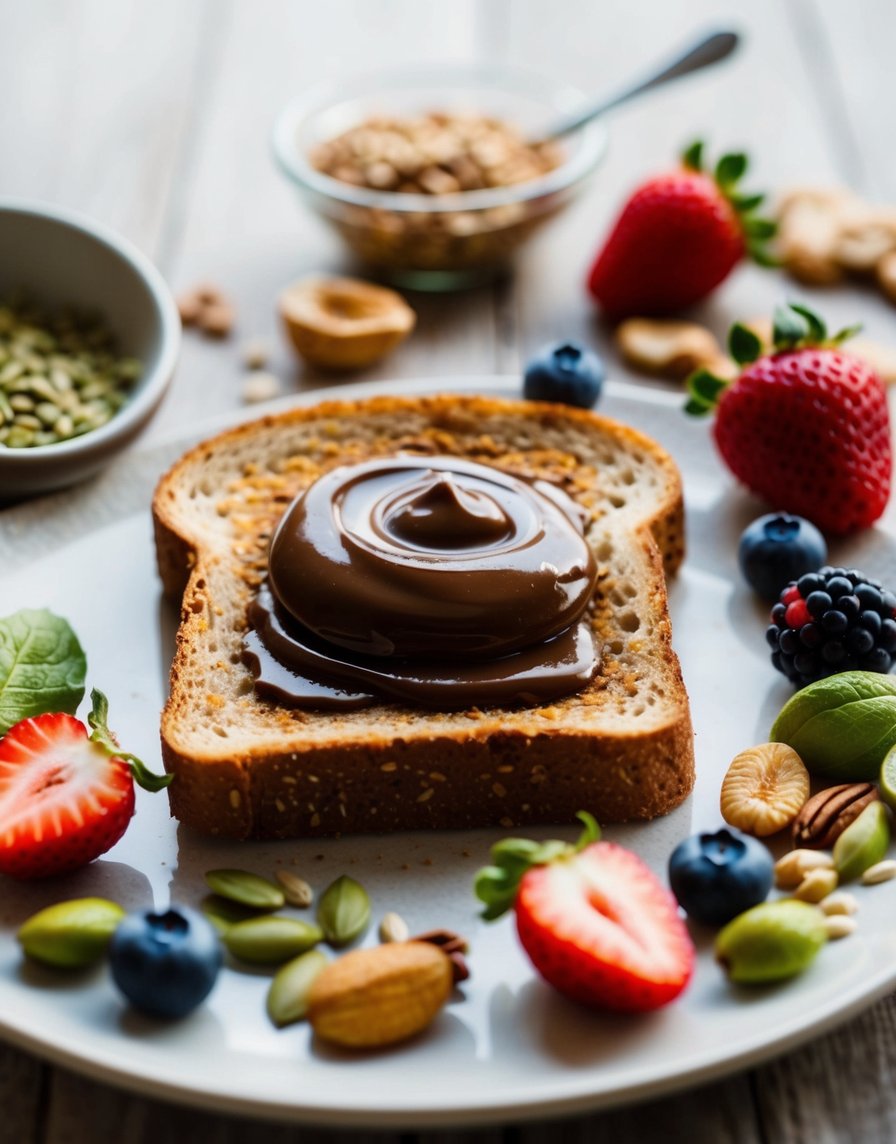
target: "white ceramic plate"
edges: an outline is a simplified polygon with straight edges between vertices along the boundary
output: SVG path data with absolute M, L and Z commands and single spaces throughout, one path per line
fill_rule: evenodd
M 601 1107 L 693 1084 L 783 1051 L 858 1010 L 896 984 L 896 883 L 856 891 L 862 902 L 859 934 L 825 948 L 810 971 L 786 986 L 747 992 L 730 989 L 711 959 L 711 933 L 695 933 L 700 958 L 693 983 L 680 1001 L 653 1015 L 631 1018 L 590 1013 L 575 1008 L 535 978 L 517 943 L 510 918 L 491 925 L 479 922 L 470 882 L 501 830 L 244 845 L 209 842 L 184 831 L 168 818 L 166 798 L 138 793 L 138 813 L 125 838 L 102 860 L 70 878 L 46 884 L 0 885 L 0 1030 L 7 1039 L 100 1079 L 197 1105 L 333 1125 L 374 1127 L 509 1122 Z M 230 864 L 271 873 L 279 863 L 300 872 L 319 890 L 342 872 L 358 876 L 372 895 L 375 918 L 396 909 L 414 930 L 446 925 L 470 937 L 472 978 L 424 1037 L 390 1052 L 349 1057 L 312 1042 L 304 1025 L 276 1032 L 263 1012 L 268 975 L 226 969 L 207 1004 L 183 1023 L 164 1024 L 140 1017 L 123 1006 L 104 970 L 69 976 L 24 965 L 13 934 L 27 915 L 52 901 L 89 893 L 113 897 L 129 907 L 201 900 L 204 870 Z M 635 849 L 661 874 L 674 843 L 697 828 L 718 827 L 718 784 L 728 762 L 741 748 L 763 739 L 790 687 L 770 668 L 764 640 L 765 610 L 738 581 L 734 552 L 741 527 L 761 510 L 728 481 L 710 446 L 708 426 L 683 417 L 678 396 L 625 385 L 610 386 L 601 410 L 646 430 L 670 449 L 684 472 L 690 545 L 685 568 L 671 590 L 674 636 L 692 701 L 698 756 L 698 788 L 684 807 L 656 823 L 607 830 L 605 835 Z M 89 683 L 109 693 L 112 725 L 130 750 L 158 763 L 158 713 L 163 701 L 176 617 L 161 597 L 155 573 L 148 506 L 152 480 L 185 441 L 129 464 L 93 490 L 18 509 L 0 518 L 0 552 L 18 568 L 0 578 L 3 615 L 23 606 L 47 606 L 68 618 L 82 638 L 89 660 Z M 879 528 L 831 555 L 879 576 L 896 564 L 893 537 Z M 376 385 L 377 392 L 474 389 L 514 394 L 516 381 L 478 381 Z M 336 392 L 354 396 L 372 388 L 354 386 Z

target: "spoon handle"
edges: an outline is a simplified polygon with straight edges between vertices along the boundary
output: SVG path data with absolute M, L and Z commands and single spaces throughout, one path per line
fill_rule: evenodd
M 733 52 L 739 43 L 739 35 L 733 31 L 719 31 L 705 37 L 689 47 L 672 61 L 648 77 L 608 97 L 604 97 L 584 110 L 555 123 L 541 136 L 541 140 L 560 138 L 578 129 L 609 110 L 665 83 L 686 75 L 723 60 Z

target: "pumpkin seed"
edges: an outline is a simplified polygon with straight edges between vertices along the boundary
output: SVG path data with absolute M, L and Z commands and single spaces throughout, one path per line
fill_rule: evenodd
M 223 933 L 222 939 L 229 952 L 238 959 L 255 964 L 281 964 L 309 950 L 321 941 L 324 935 L 319 927 L 301 920 L 275 915 L 266 915 L 239 922 L 233 925 Z
M 276 870 L 276 876 L 282 887 L 286 901 L 290 905 L 297 908 L 308 908 L 313 902 L 313 890 L 309 883 L 291 871 L 285 870 Z
M 201 904 L 201 910 L 206 917 L 215 927 L 221 936 L 234 924 L 258 916 L 258 912 L 240 904 L 214 894 L 205 896 Z
M 280 1028 L 301 1020 L 306 1016 L 308 999 L 312 985 L 329 960 L 321 950 L 311 950 L 286 963 L 277 972 L 271 982 L 266 1001 L 267 1012 L 273 1024 Z
M 371 906 L 368 894 L 359 883 L 347 875 L 335 879 L 320 898 L 317 910 L 317 919 L 329 944 L 337 948 L 348 944 L 356 938 L 366 929 L 370 918 Z
M 271 881 L 256 874 L 238 869 L 214 869 L 205 873 L 205 880 L 213 892 L 229 900 L 255 909 L 274 910 L 282 908 L 285 903 L 285 897 L 283 891 Z
M 126 912 L 117 904 L 101 898 L 83 898 L 61 902 L 40 911 L 27 920 L 19 929 L 17 937 L 25 953 L 31 958 L 54 967 L 69 968 L 85 968 L 101 959 L 114 932 Z

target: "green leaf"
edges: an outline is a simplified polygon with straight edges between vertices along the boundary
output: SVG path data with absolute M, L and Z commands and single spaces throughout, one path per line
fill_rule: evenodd
M 582 811 L 577 814 L 584 827 L 575 845 L 557 839 L 540 842 L 509 837 L 496 843 L 491 848 L 491 864 L 480 869 L 474 878 L 473 888 L 476 896 L 485 906 L 481 914 L 485 921 L 495 920 L 513 907 L 521 879 L 529 868 L 551 864 L 556 861 L 571 858 L 585 847 L 598 840 L 600 831 L 596 821 L 588 812 Z
M 748 157 L 742 153 L 729 153 L 721 157 L 716 166 L 715 173 L 715 178 L 718 184 L 724 188 L 732 187 L 744 174 L 748 165 Z
M 702 140 L 694 140 L 683 153 L 681 159 L 684 166 L 688 169 L 698 172 L 702 171 L 703 153 L 703 149 L 704 145 Z
M 782 265 L 781 260 L 769 252 L 761 242 L 757 241 L 747 241 L 746 245 L 748 255 L 753 262 L 762 267 L 769 268 L 778 268 Z
M 129 764 L 134 780 L 141 788 L 154 793 L 163 789 L 169 785 L 173 778 L 171 774 L 158 775 L 153 772 L 135 755 L 122 751 L 107 725 L 108 702 L 104 694 L 96 689 L 92 689 L 91 694 L 92 708 L 86 719 L 92 730 L 90 740 L 96 743 L 109 755 L 121 759 Z
M 740 365 L 748 364 L 757 360 L 762 353 L 762 344 L 760 339 L 754 331 L 741 323 L 735 323 L 730 330 L 728 340 L 729 352 L 736 363 Z
M 809 335 L 809 325 L 805 318 L 788 307 L 776 307 L 774 311 L 773 326 L 773 343 L 776 349 L 781 350 L 795 347 Z
M 777 224 L 774 220 L 757 217 L 748 217 L 743 224 L 744 231 L 748 238 L 756 240 L 765 241 L 774 237 L 777 232 Z
M 683 411 L 688 415 L 702 417 L 711 414 L 713 407 L 693 397 L 688 399 L 683 407 Z
M 715 406 L 721 393 L 729 384 L 705 369 L 698 369 L 688 377 L 686 384 L 690 396 L 710 409 Z
M 838 346 L 859 334 L 864 326 L 860 323 L 843 328 L 829 339 L 831 344 Z
M 810 308 L 801 304 L 789 303 L 789 308 L 804 318 L 807 324 L 809 338 L 814 343 L 824 343 L 827 338 L 827 330 L 825 322 L 817 313 Z
M 764 193 L 748 194 L 743 194 L 731 193 L 728 197 L 730 202 L 739 213 L 745 214 L 758 209 L 765 200 L 766 196 Z
M 67 621 L 45 609 L 36 610 L 24 609 L 0 620 L 0 736 L 22 719 L 50 712 L 74 714 L 83 696 L 86 671 L 86 657 L 76 636 Z

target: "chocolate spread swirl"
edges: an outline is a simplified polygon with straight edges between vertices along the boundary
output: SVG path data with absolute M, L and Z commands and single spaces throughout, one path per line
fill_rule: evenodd
M 250 605 L 245 657 L 261 695 L 283 703 L 318 708 L 360 706 L 385 697 L 443 709 L 495 703 L 548 701 L 583 688 L 596 672 L 599 659 L 589 625 L 583 619 L 596 581 L 596 565 L 583 534 L 583 515 L 571 499 L 546 481 L 526 481 L 491 467 L 451 457 L 404 457 L 372 460 L 332 470 L 313 483 L 287 510 L 271 541 L 268 578 Z

